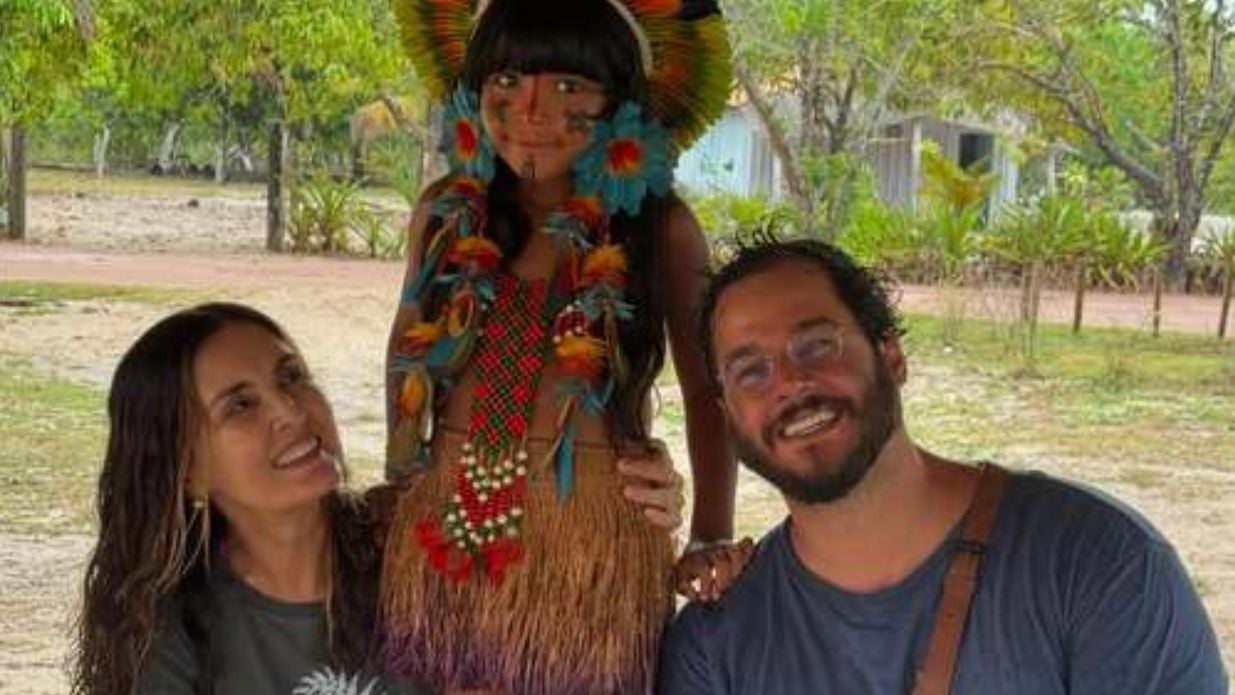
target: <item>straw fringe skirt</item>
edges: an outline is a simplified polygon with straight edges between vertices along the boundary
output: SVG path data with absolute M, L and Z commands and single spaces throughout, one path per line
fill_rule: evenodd
M 426 554 L 412 536 L 418 521 L 438 515 L 453 491 L 458 457 L 465 438 L 461 433 L 439 429 L 433 445 L 433 468 L 404 492 L 397 506 L 386 551 L 381 590 L 385 666 L 392 673 L 413 678 L 440 691 L 486 689 L 513 695 L 643 695 L 651 692 L 660 635 L 673 607 L 671 584 L 672 546 L 668 532 L 650 525 L 637 506 L 622 497 L 614 450 L 606 445 L 576 445 L 574 493 L 563 504 L 557 501 L 553 470 L 532 468 L 529 481 L 521 539 L 525 557 L 510 569 L 504 581 L 496 586 L 480 575 L 457 584 L 429 567 Z M 548 442 L 532 441 L 527 447 L 531 462 L 544 461 Z

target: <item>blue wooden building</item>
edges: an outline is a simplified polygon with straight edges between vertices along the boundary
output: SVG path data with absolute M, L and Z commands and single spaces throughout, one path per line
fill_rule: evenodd
M 922 147 L 928 140 L 937 143 L 941 153 L 964 167 L 976 164 L 998 175 L 998 183 L 991 197 L 992 209 L 1015 199 L 1019 180 L 1019 169 L 1006 144 L 1006 136 L 994 127 L 975 122 L 943 119 L 923 114 L 889 118 L 868 145 L 867 156 L 881 198 L 889 205 L 911 207 L 916 205 L 916 193 L 922 185 Z M 745 105 L 732 107 L 692 148 L 681 155 L 676 172 L 679 185 L 701 195 L 722 192 L 751 196 L 759 195 L 777 199 L 784 195 L 781 167 L 755 114 Z

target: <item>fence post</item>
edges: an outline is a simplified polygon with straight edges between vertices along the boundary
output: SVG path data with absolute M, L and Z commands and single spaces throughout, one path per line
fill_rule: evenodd
M 15 125 L 10 132 L 8 173 L 8 235 L 10 239 L 24 240 L 26 236 L 26 175 L 25 132 L 21 125 Z
M 1218 336 L 1220 340 L 1225 339 L 1232 300 L 1233 288 L 1235 285 L 1235 263 L 1226 264 L 1224 275 L 1223 288 L 1223 294 Z
M 272 252 L 279 252 L 283 250 L 284 231 L 286 226 L 287 196 L 283 184 L 286 159 L 287 134 L 282 120 L 274 120 L 270 126 L 268 147 L 267 226 L 266 249 Z
M 1159 337 L 1161 324 L 1164 279 L 1162 269 L 1156 267 L 1153 272 L 1153 290 L 1154 294 L 1153 301 L 1152 328 L 1152 334 L 1155 338 Z

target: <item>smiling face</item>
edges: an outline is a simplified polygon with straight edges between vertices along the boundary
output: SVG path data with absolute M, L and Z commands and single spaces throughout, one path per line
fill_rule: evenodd
M 497 153 L 519 177 L 525 180 L 544 181 L 558 180 L 570 176 L 573 162 L 589 145 L 593 122 L 604 114 L 607 102 L 603 86 L 597 82 L 575 74 L 555 72 L 524 73 L 508 70 L 492 74 L 484 82 L 481 93 L 481 119 Z
M 898 339 L 886 339 L 878 350 L 870 345 L 824 271 L 804 261 L 783 261 L 734 283 L 719 297 L 712 323 L 716 370 L 721 376 L 724 406 L 742 461 L 789 497 L 807 503 L 824 503 L 841 497 L 861 481 L 901 422 L 898 382 L 904 366 Z
M 293 347 L 261 326 L 245 322 L 228 323 L 204 343 L 195 358 L 192 371 L 200 422 L 192 450 L 188 485 L 193 496 L 207 495 L 229 520 L 264 518 L 273 514 L 310 508 L 340 484 L 341 447 L 330 405 L 311 379 L 303 360 Z

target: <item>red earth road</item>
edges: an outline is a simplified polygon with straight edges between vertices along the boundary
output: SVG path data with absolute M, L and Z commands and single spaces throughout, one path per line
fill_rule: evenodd
M 0 242 L 0 280 L 26 280 L 169 288 L 221 288 L 272 289 L 303 285 L 310 288 L 361 290 L 368 288 L 391 297 L 402 276 L 402 265 L 398 262 L 343 258 L 310 257 L 266 254 L 214 255 L 178 253 L 135 254 Z M 1148 328 L 1152 310 L 1150 296 L 1093 292 L 1086 296 L 1085 325 L 1105 327 Z M 1214 334 L 1217 329 L 1220 307 L 1219 298 L 1169 295 L 1164 298 L 1162 330 Z M 1017 307 L 1017 289 L 987 289 L 965 296 L 965 315 L 1010 318 Z M 909 312 L 942 313 L 944 302 L 935 287 L 905 286 L 900 289 L 902 309 Z M 1072 294 L 1066 291 L 1046 291 L 1041 306 L 1043 321 L 1054 323 L 1071 322 Z

